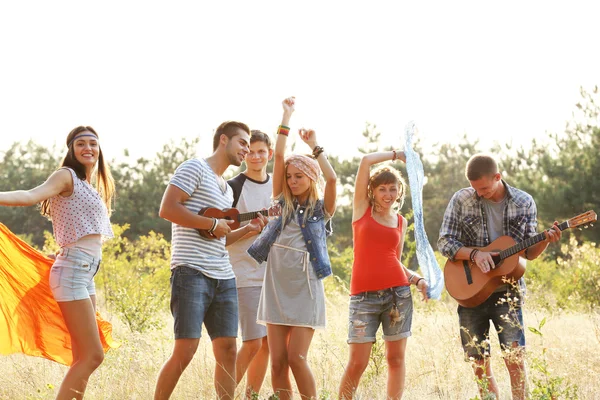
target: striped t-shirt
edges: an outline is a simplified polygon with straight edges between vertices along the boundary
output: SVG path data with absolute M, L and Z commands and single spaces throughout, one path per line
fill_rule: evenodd
M 199 270 L 207 277 L 215 279 L 230 279 L 235 277 L 229 260 L 229 256 L 225 246 L 225 237 L 218 239 L 206 239 L 200 236 L 196 229 L 186 227 L 172 223 L 172 246 L 171 269 L 183 265 Z M 232 189 L 225 183 L 224 191 L 219 184 L 215 173 L 204 159 L 191 159 L 182 163 L 176 170 L 174 175 L 169 183 L 179 188 L 189 195 L 189 199 L 185 201 L 184 206 L 194 213 L 205 207 L 212 207 L 222 209 L 231 207 L 233 200 Z

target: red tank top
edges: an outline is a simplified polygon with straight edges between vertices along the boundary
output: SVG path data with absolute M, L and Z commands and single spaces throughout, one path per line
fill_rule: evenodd
M 369 207 L 363 216 L 352 224 L 354 245 L 354 259 L 351 278 L 350 289 L 350 294 L 356 294 L 367 291 L 376 291 L 398 286 L 409 286 L 407 278 L 398 256 L 398 247 L 403 234 L 402 227 L 403 218 L 398 214 L 398 228 L 387 227 L 377 222 L 372 216 L 371 206 Z

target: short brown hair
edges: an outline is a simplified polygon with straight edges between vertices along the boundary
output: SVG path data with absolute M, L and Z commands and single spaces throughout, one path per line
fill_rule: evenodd
M 249 134 L 251 133 L 249 127 L 245 124 L 240 122 L 234 121 L 226 121 L 219 125 L 215 132 L 213 139 L 213 151 L 215 151 L 218 147 L 221 135 L 224 134 L 229 139 L 230 139 L 238 134 L 237 130 L 241 129 Z
M 496 162 L 494 158 L 489 155 L 481 153 L 479 153 L 472 156 L 468 161 L 466 165 L 465 172 L 466 177 L 470 181 L 475 181 L 485 176 L 492 176 L 498 173 L 498 167 Z
M 272 144 L 271 139 L 267 134 L 259 130 L 252 130 L 251 133 L 250 144 L 257 142 L 261 142 L 265 143 L 268 148 L 271 149 L 272 148 Z

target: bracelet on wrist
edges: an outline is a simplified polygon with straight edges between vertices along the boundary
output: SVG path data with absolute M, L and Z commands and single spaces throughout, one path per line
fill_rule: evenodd
M 208 233 L 212 234 L 216 228 L 218 224 L 218 219 L 213 217 L 213 224 L 211 228 L 209 230 L 208 228 Z
M 289 134 L 290 128 L 284 125 L 279 125 L 278 129 L 277 134 L 281 134 L 285 136 L 288 136 Z
M 394 150 L 392 150 L 393 153 L 392 162 L 396 161 L 397 157 L 397 152 Z
M 320 155 L 324 152 L 324 148 L 320 146 L 315 146 L 315 148 L 313 150 L 312 154 L 315 159 L 319 157 L 319 155 Z
M 475 262 L 474 259 L 475 255 L 480 251 L 477 249 L 473 249 L 470 253 L 469 258 L 471 262 Z
M 418 285 L 421 280 L 426 280 L 422 277 L 421 277 L 416 281 L 415 286 L 419 286 Z

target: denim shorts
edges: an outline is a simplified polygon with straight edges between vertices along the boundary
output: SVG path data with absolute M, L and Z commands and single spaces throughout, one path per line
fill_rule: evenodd
M 458 310 L 461 340 L 466 359 L 473 358 L 479 360 L 490 355 L 489 335 L 490 319 L 498 334 L 499 342 L 503 351 L 512 347 L 513 342 L 517 342 L 518 346 L 525 347 L 525 339 L 521 296 L 514 290 L 510 290 L 511 305 L 506 301 L 508 292 L 495 292 L 481 305 L 471 308 L 467 308 L 459 305 Z
M 237 292 L 235 278 L 222 280 L 214 279 L 207 277 L 199 270 L 185 266 L 178 266 L 171 271 L 171 311 L 174 318 L 174 329 L 175 339 L 192 338 L 200 338 L 203 322 L 211 340 L 221 337 L 237 337 L 238 325 L 238 315 Z
M 242 336 L 242 341 L 246 341 L 250 340 L 259 339 L 267 336 L 266 326 L 257 323 L 257 319 L 258 307 L 262 289 L 262 287 L 243 287 L 238 289 L 239 322 Z
M 96 294 L 94 281 L 94 277 L 99 268 L 101 260 L 90 255 L 76 248 L 62 248 L 56 258 L 50 272 L 49 281 L 50 288 L 56 301 L 61 302 L 73 301 L 86 299 Z
M 348 343 L 372 343 L 376 341 L 376 335 L 378 328 L 382 324 L 383 334 L 383 339 L 387 341 L 395 341 L 409 337 L 411 333 L 413 306 L 411 293 L 409 286 L 399 286 L 393 288 L 377 291 L 359 293 L 350 296 L 349 315 L 349 324 Z M 392 321 L 391 312 L 395 301 L 398 314 Z

